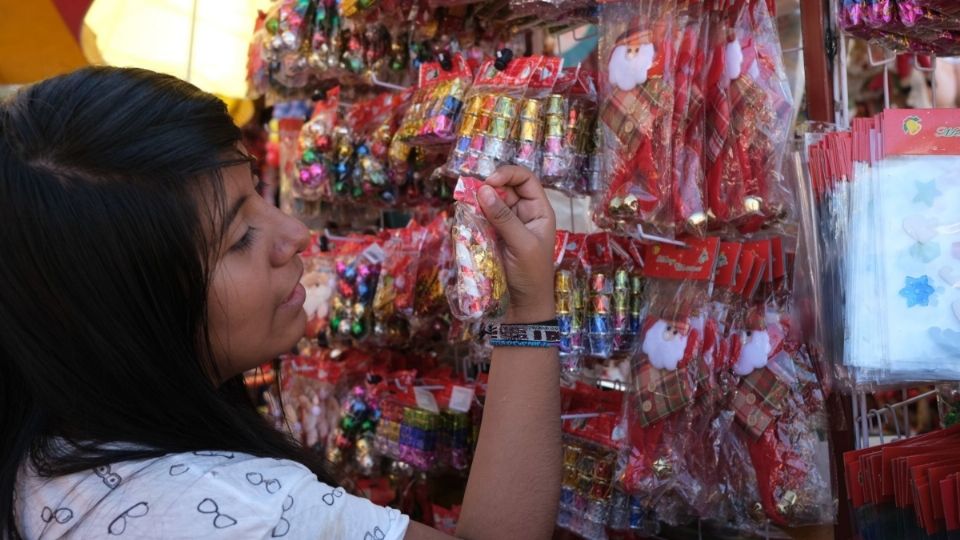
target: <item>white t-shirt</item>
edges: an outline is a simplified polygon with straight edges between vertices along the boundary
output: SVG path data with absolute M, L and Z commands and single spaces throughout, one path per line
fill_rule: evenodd
M 314 474 L 296 462 L 229 452 L 210 451 L 167 455 L 156 459 L 118 463 L 93 470 L 52 478 L 39 477 L 31 465 L 21 467 L 15 494 L 15 509 L 19 530 L 25 539 L 76 538 L 147 538 L 314 539 L 401 540 L 410 520 L 397 510 L 382 507 L 319 482 Z

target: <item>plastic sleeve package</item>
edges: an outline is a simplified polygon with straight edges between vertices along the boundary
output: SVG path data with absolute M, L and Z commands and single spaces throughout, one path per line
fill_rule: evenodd
M 603 184 L 595 197 L 594 219 L 601 225 L 634 224 L 650 224 L 662 231 L 671 231 L 673 227 L 672 205 L 669 183 L 670 171 L 657 166 L 663 156 L 670 156 L 671 128 L 674 94 L 673 77 L 675 1 L 648 0 L 637 3 L 606 3 L 601 13 L 600 59 L 601 69 L 599 79 L 600 101 L 599 121 L 602 131 L 600 152 L 603 170 Z
M 496 60 L 489 60 L 481 66 L 465 99 L 464 111 L 457 127 L 454 143 L 446 168 L 455 174 L 483 179 L 493 173 L 500 165 L 509 164 L 516 154 L 518 133 L 521 123 L 521 105 L 527 104 L 522 114 L 539 116 L 539 105 L 535 102 L 524 102 L 524 95 L 535 76 L 542 77 L 538 71 L 542 65 L 545 58 L 536 56 L 511 59 L 513 53 L 506 49 L 501 49 Z M 557 64 L 548 76 L 551 81 L 555 80 L 561 66 Z M 538 126 L 536 120 L 528 119 L 527 123 L 534 128 Z
M 504 268 L 496 231 L 483 215 L 476 200 L 476 193 L 482 182 L 474 178 L 464 177 L 459 180 L 456 192 L 457 201 L 451 235 L 454 254 L 454 286 L 447 290 L 452 314 L 459 319 L 466 321 L 476 321 L 497 319 L 505 314 L 509 298 Z
M 691 448 L 702 442 L 694 440 L 691 428 L 693 404 L 701 378 L 705 374 L 703 369 L 704 333 L 706 328 L 708 292 L 718 258 L 719 240 L 714 237 L 700 240 L 691 239 L 686 248 L 654 245 L 647 250 L 644 263 L 649 311 L 641 332 L 640 351 L 633 359 L 631 389 L 628 395 L 627 425 L 630 447 L 621 476 L 621 481 L 627 491 L 639 495 L 648 506 L 655 509 L 660 519 L 675 522 L 682 518 L 682 509 L 698 498 L 702 487 L 701 481 L 690 474 L 686 457 Z

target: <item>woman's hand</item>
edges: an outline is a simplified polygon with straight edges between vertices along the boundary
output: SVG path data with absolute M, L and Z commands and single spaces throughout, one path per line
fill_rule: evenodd
M 504 243 L 504 262 L 510 295 L 509 306 L 505 323 L 532 323 L 550 320 L 555 317 L 554 304 L 554 281 L 553 254 L 555 239 L 555 215 L 538 178 L 528 169 L 518 166 L 503 166 L 487 179 L 477 194 L 478 202 L 489 222 L 497 229 Z M 502 199 L 493 188 L 500 188 L 503 193 Z

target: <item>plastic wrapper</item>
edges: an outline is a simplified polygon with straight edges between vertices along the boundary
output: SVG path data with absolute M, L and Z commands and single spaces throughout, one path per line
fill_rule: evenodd
M 603 130 L 601 150 L 604 184 L 596 197 L 595 220 L 602 225 L 649 223 L 664 232 L 672 230 L 674 224 L 668 170 L 657 166 L 663 156 L 671 156 L 671 124 L 674 98 L 673 77 L 675 1 L 646 0 L 638 3 L 611 3 L 605 5 L 600 18 L 600 55 L 601 61 L 599 122 Z
M 457 203 L 451 232 L 454 254 L 454 285 L 448 291 L 448 298 L 453 316 L 464 321 L 494 320 L 506 313 L 509 298 L 505 272 L 495 229 L 485 218 L 476 200 L 476 192 L 483 183 L 474 178 L 461 178 L 456 189 Z
M 586 538 L 601 540 L 608 538 L 606 531 L 608 527 L 622 530 L 630 528 L 628 497 L 616 490 L 616 466 L 620 443 L 623 437 L 622 414 L 622 394 L 602 391 L 578 383 L 571 389 L 563 389 L 563 469 L 558 526 Z
M 707 219 L 702 194 L 704 178 L 703 143 L 705 120 L 705 92 L 706 74 L 704 70 L 709 32 L 709 11 L 700 1 L 688 1 L 678 10 L 679 44 L 674 68 L 675 95 L 672 122 L 672 160 L 671 179 L 674 213 L 678 230 L 702 235 L 706 227 Z
M 774 22 L 763 0 L 753 0 L 747 3 L 736 24 L 736 37 L 728 43 L 725 58 L 725 72 L 734 75 L 737 58 L 741 59 L 739 75 L 730 82 L 731 132 L 736 141 L 742 141 L 744 159 L 740 158 L 740 145 L 733 146 L 740 163 L 741 180 L 725 189 L 728 217 L 742 232 L 754 232 L 771 222 L 780 221 L 792 213 L 793 201 L 791 186 L 786 185 L 781 169 L 785 147 L 793 122 L 793 104 Z
M 466 98 L 464 112 L 456 130 L 456 136 L 446 168 L 455 174 L 483 179 L 490 175 L 501 165 L 510 163 L 517 151 L 516 135 L 521 125 L 521 106 L 528 87 L 542 64 L 543 57 L 526 57 L 511 59 L 513 53 L 508 49 L 501 49 L 496 60 L 489 60 L 482 65 Z M 536 128 L 536 123 L 528 119 L 527 124 Z M 523 115 L 529 115 L 531 111 L 524 110 Z
M 943 56 L 952 56 L 959 53 L 960 23 L 957 22 L 960 11 L 955 3 L 942 0 L 887 0 L 881 1 L 849 0 L 842 3 L 838 16 L 841 27 L 848 33 L 881 45 L 890 50 L 925 53 L 930 52 Z
M 332 180 L 335 176 L 334 165 L 335 138 L 334 132 L 338 119 L 339 87 L 327 92 L 326 98 L 316 102 L 310 120 L 303 124 L 299 135 L 297 149 L 297 171 L 293 187 L 293 193 L 296 197 L 307 200 L 315 200 L 323 198 L 329 198 L 332 192 Z
M 703 366 L 704 337 L 707 314 L 708 292 L 718 258 L 719 240 L 715 238 L 689 239 L 685 248 L 656 244 L 647 250 L 644 261 L 649 310 L 641 335 L 640 351 L 632 360 L 632 382 L 628 398 L 627 417 L 630 447 L 621 476 L 622 483 L 628 491 L 640 495 L 647 506 L 655 509 L 659 519 L 676 523 L 683 519 L 682 510 L 698 498 L 703 486 L 687 467 L 686 454 L 703 443 L 691 431 L 692 407 L 701 379 L 708 375 Z
M 415 295 L 416 273 L 422 246 L 425 240 L 426 230 L 413 220 L 404 228 L 399 230 L 384 246 L 385 254 L 373 303 L 374 313 L 374 332 L 379 342 L 385 345 L 402 345 L 410 339 L 410 322 L 407 314 L 412 313 Z
M 332 198 L 379 206 L 394 206 L 398 201 L 398 187 L 392 179 L 389 170 L 390 162 L 389 153 L 391 142 L 399 121 L 399 115 L 408 95 L 407 93 L 385 93 L 352 105 L 338 127 L 334 130 L 332 138 L 333 154 L 331 158 L 332 178 Z
M 380 399 L 385 390 L 385 385 L 380 377 L 368 377 L 364 383 L 351 387 L 341 400 L 340 417 L 336 429 L 330 434 L 326 454 L 327 461 L 341 471 L 346 471 L 368 477 L 374 473 L 379 461 L 375 448 L 375 435 L 381 416 Z
M 305 337 L 312 340 L 321 335 L 325 335 L 329 329 L 329 322 L 332 297 L 336 288 L 336 281 L 335 262 L 332 254 L 320 252 L 318 242 L 312 240 L 310 248 L 301 253 L 304 264 L 304 273 L 300 281 L 306 292 L 306 298 L 304 302 L 304 309 L 307 316 L 307 325 L 305 333 Z
M 419 319 L 418 324 L 422 326 L 446 312 L 448 305 L 445 292 L 451 281 L 452 259 L 452 245 L 449 238 L 450 228 L 450 221 L 447 213 L 440 213 L 427 225 L 425 236 L 416 271 L 416 279 L 414 287 L 414 303 L 409 309 L 404 307 L 402 311 Z
M 463 107 L 464 96 L 471 83 L 472 73 L 463 56 L 456 54 L 442 61 L 424 63 L 420 65 L 418 86 L 396 136 L 401 142 L 415 146 L 445 145 L 453 141 L 455 137 L 454 130 Z
M 558 57 L 544 57 L 536 69 L 527 87 L 519 107 L 519 119 L 512 135 L 515 151 L 509 162 L 528 168 L 539 176 L 541 162 L 544 150 L 544 141 L 545 113 L 548 108 L 548 97 L 551 93 L 561 73 L 562 59 Z
M 290 89 L 301 88 L 307 84 L 310 73 L 307 59 L 301 52 L 303 41 L 311 22 L 307 18 L 310 3 L 297 0 L 280 0 L 272 5 L 267 12 L 263 27 L 254 38 L 261 46 L 260 56 L 268 71 L 271 84 Z M 256 89 L 264 91 L 262 87 Z M 262 77 L 256 79 L 263 81 Z
M 555 93 L 545 98 L 542 162 L 535 171 L 539 174 L 544 185 L 571 194 L 589 194 L 590 160 L 595 151 L 595 142 L 597 114 L 597 95 L 593 74 L 578 68 L 566 68 L 555 86 Z
M 565 373 L 574 374 L 579 373 L 582 367 L 582 357 L 584 353 L 583 335 L 584 327 L 583 304 L 582 298 L 585 273 L 581 263 L 581 255 L 585 247 L 585 238 L 583 234 L 570 233 L 566 231 L 558 231 L 555 249 L 556 258 L 555 283 L 554 289 L 555 293 L 556 316 L 561 335 L 559 350 L 562 368 Z
M 342 43 L 340 38 L 341 28 L 341 20 L 339 11 L 334 0 L 311 0 L 314 7 L 312 25 L 310 29 L 310 41 L 307 61 L 313 75 L 320 79 L 333 79 L 340 73 L 340 59 Z
M 392 392 L 382 403 L 382 417 L 376 435 L 376 447 L 383 455 L 406 463 L 421 471 L 432 471 L 446 469 L 461 471 L 469 468 L 475 443 L 474 426 L 475 410 L 474 401 L 475 389 L 471 386 L 443 380 L 424 379 L 422 386 L 412 386 L 398 392 Z
M 329 359 L 328 355 L 322 353 L 314 356 L 290 356 L 281 358 L 281 402 L 286 409 L 284 413 L 287 427 L 293 436 L 309 449 L 320 449 L 338 426 L 341 409 L 336 397 L 336 388 L 341 372 L 340 366 Z
M 337 277 L 337 284 L 331 307 L 329 340 L 334 343 L 339 343 L 364 340 L 372 330 L 373 302 L 384 256 L 383 248 L 376 242 L 369 243 L 359 238 L 348 243 L 337 256 L 335 265 Z

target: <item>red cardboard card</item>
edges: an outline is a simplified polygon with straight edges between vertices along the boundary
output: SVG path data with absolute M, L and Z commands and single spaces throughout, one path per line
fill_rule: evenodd
M 957 486 L 957 474 L 952 474 L 940 481 L 940 493 L 943 506 L 946 530 L 949 531 L 960 529 L 960 515 L 958 515 L 957 496 L 956 492 Z
M 943 500 L 941 496 L 940 482 L 950 474 L 960 473 L 960 463 L 950 465 L 931 467 L 927 472 L 930 488 L 931 486 L 931 498 L 933 505 L 934 517 L 938 520 L 944 519 L 945 515 Z

